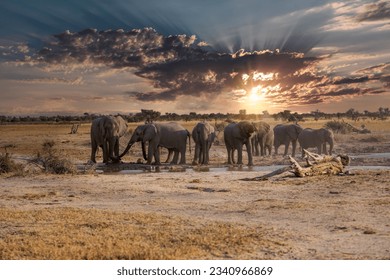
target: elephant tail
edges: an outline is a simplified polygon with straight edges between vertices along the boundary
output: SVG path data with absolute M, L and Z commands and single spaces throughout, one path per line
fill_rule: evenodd
M 186 130 L 189 143 L 189 151 L 191 155 L 191 133 L 187 130 Z

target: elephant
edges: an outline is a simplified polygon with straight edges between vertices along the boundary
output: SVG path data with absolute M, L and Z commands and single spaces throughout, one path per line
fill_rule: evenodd
M 187 143 L 187 137 L 190 138 L 190 134 L 189 131 L 180 125 L 174 122 L 169 123 L 150 123 L 138 126 L 135 130 L 124 151 L 119 157 L 120 158 L 124 156 L 135 142 L 142 142 L 142 151 L 144 159 L 147 160 L 147 164 L 151 164 L 154 156 L 155 161 L 154 164 L 159 165 L 161 164 L 160 159 L 160 147 L 166 147 L 170 152 L 173 151 L 174 155 L 171 164 L 177 164 L 178 162 L 179 152 L 180 154 L 180 164 L 185 164 L 186 160 L 185 156 Z M 148 145 L 148 154 L 146 155 L 145 145 L 147 141 Z M 190 140 L 189 138 L 189 146 L 190 144 Z
M 301 131 L 298 137 L 298 141 L 302 149 L 302 157 L 304 156 L 304 152 L 303 149 L 305 149 L 315 147 L 317 148 L 318 154 L 322 153 L 327 154 L 326 145 L 327 142 L 329 145 L 329 154 L 331 155 L 333 150 L 334 142 L 334 135 L 332 131 L 324 128 L 316 129 L 306 128 Z
M 250 139 L 253 134 L 256 130 L 255 126 L 251 123 L 247 121 L 242 121 L 238 123 L 231 123 L 225 127 L 224 132 L 224 138 L 227 151 L 228 155 L 228 164 L 234 164 L 234 150 L 238 150 L 238 159 L 237 164 L 243 164 L 242 159 L 242 153 L 243 145 L 245 145 L 247 150 L 248 158 L 248 165 L 251 166 L 253 165 L 253 161 L 251 143 Z
M 111 160 L 115 162 L 119 155 L 119 138 L 126 134 L 128 129 L 127 122 L 120 116 L 103 116 L 96 119 L 92 122 L 90 135 L 91 137 L 91 148 L 92 148 L 90 160 L 96 164 L 96 158 L 95 158 L 98 147 L 101 147 L 103 151 L 103 162 L 107 163 Z
M 195 151 L 194 155 L 193 164 L 209 164 L 209 151 L 215 139 L 216 135 L 214 127 L 207 122 L 200 122 L 192 129 L 192 137 L 195 143 Z
M 255 136 L 251 138 L 252 149 L 252 153 L 255 153 L 256 157 L 260 155 L 265 157 L 267 148 L 269 155 L 271 155 L 272 147 L 274 139 L 274 133 L 269 124 L 264 122 L 259 122 L 254 124 L 257 130 Z M 259 148 L 260 146 L 260 150 L 259 152 Z
M 276 156 L 278 153 L 278 149 L 280 145 L 285 145 L 284 157 L 285 155 L 286 157 L 290 143 L 291 142 L 292 144 L 292 154 L 293 158 L 295 156 L 296 146 L 299 134 L 300 134 L 303 129 L 300 125 L 296 124 L 280 124 L 276 126 L 275 126 L 273 130 L 274 132 L 274 144 L 275 152 Z

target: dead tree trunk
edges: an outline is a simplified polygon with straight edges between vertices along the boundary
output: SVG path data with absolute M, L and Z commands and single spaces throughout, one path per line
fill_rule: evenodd
M 304 149 L 305 156 L 307 165 L 303 167 L 292 157 L 290 155 L 289 158 L 291 165 L 282 168 L 267 174 L 260 176 L 252 178 L 247 178 L 241 179 L 247 181 L 258 181 L 266 179 L 273 176 L 281 174 L 285 172 L 292 172 L 295 176 L 300 177 L 312 176 L 323 175 L 335 175 L 339 174 L 344 173 L 345 166 L 349 165 L 350 161 L 350 157 L 346 155 L 342 155 L 332 156 L 326 155 L 324 156 L 309 152 Z
M 80 125 L 81 124 L 73 124 L 71 130 L 72 131 L 68 134 L 76 134 Z

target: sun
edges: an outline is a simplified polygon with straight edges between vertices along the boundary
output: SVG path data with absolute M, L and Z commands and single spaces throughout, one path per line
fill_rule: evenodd
M 248 98 L 250 102 L 256 102 L 260 101 L 264 99 L 264 89 L 260 86 L 255 86 L 257 87 L 253 87 L 250 91 Z

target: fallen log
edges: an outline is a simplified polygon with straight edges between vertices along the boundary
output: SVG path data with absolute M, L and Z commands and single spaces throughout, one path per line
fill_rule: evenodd
M 292 172 L 295 176 L 300 177 L 312 176 L 325 175 L 336 175 L 344 173 L 345 166 L 349 165 L 350 161 L 350 157 L 346 155 L 340 155 L 334 156 L 324 155 L 324 156 L 312 153 L 304 149 L 305 156 L 307 165 L 303 167 L 292 157 L 290 155 L 289 158 L 291 165 L 279 169 L 267 174 L 260 176 L 252 178 L 245 178 L 240 180 L 249 181 L 259 181 L 264 180 L 273 176 L 281 174 L 287 172 Z

